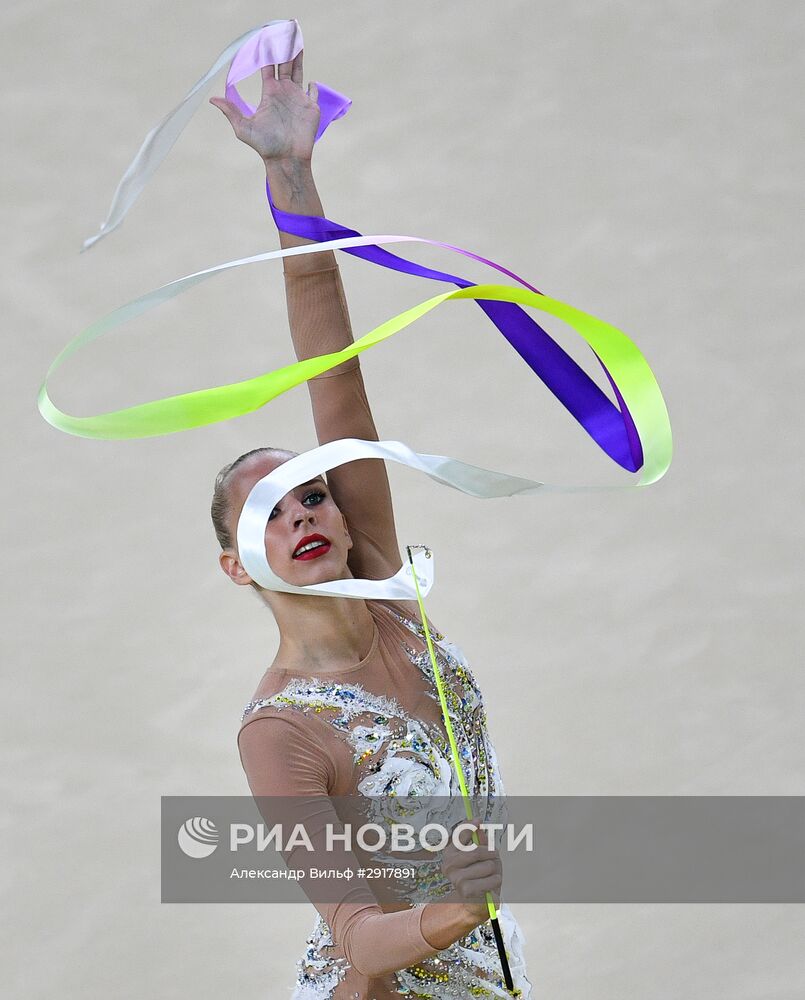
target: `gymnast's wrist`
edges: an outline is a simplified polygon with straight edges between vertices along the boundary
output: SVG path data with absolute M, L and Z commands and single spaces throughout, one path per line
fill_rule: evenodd
M 318 198 L 312 171 L 312 164 L 310 159 L 291 158 L 263 158 L 266 175 L 274 203 L 280 210 L 302 214 L 298 206 L 313 200 L 317 202 Z
M 261 156 L 267 173 L 278 170 L 289 170 L 300 169 L 312 172 L 312 157 L 291 155 L 287 156 Z
M 424 939 L 436 950 L 443 950 L 475 929 L 479 924 L 484 922 L 484 918 L 479 916 L 476 908 L 468 905 L 454 892 L 443 899 L 426 903 L 423 910 L 420 927 Z

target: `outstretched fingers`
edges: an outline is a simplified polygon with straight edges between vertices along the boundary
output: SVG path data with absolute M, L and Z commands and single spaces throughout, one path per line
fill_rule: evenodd
M 301 50 L 293 60 L 278 64 L 261 67 L 261 73 L 263 85 L 263 92 L 265 95 L 265 85 L 270 82 L 286 80 L 290 80 L 301 88 L 303 79 L 303 50 Z

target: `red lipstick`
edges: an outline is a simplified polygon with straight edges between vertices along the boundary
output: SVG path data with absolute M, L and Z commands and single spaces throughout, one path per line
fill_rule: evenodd
M 325 536 L 315 533 L 301 538 L 294 551 L 292 557 L 297 560 L 309 560 L 317 558 L 325 554 L 330 550 L 331 543 Z M 309 545 L 313 546 L 302 553 L 300 550 Z

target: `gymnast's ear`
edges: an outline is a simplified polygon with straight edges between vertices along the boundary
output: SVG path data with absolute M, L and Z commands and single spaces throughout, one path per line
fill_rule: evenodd
M 219 564 L 224 573 L 236 584 L 242 586 L 247 586 L 252 584 L 252 579 L 248 574 L 240 562 L 235 552 L 231 549 L 224 549 L 219 556 Z

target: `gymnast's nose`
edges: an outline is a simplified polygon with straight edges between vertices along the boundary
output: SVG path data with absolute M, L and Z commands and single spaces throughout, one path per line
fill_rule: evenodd
M 313 510 L 301 504 L 297 504 L 297 508 L 292 511 L 292 520 L 294 528 L 298 527 L 306 521 L 309 523 L 315 523 L 315 515 Z

